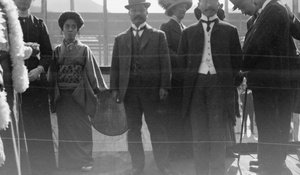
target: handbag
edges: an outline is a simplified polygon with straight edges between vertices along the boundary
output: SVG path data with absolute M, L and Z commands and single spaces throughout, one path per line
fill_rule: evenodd
M 83 73 L 83 77 L 77 88 L 74 91 L 72 95 L 72 96 L 79 105 L 83 108 L 87 115 L 88 115 L 92 118 L 95 114 L 97 110 L 97 106 L 98 102 L 97 96 L 95 95 L 93 90 L 87 78 L 85 73 Z
M 112 96 L 111 92 L 108 90 L 104 91 L 103 91 L 98 94 L 98 104 L 97 111 L 95 115 L 91 120 L 92 126 L 99 132 L 105 135 L 111 136 L 115 136 L 120 135 L 126 132 L 128 129 L 126 117 L 125 108 L 123 102 L 119 103 L 116 103 Z

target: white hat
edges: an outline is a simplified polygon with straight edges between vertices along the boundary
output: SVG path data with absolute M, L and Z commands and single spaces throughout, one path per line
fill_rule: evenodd
M 187 11 L 190 7 L 191 9 L 192 4 L 192 0 L 158 0 L 159 5 L 166 10 L 165 13 L 168 16 L 172 16 L 172 12 L 171 10 L 178 5 L 184 3 L 187 5 Z

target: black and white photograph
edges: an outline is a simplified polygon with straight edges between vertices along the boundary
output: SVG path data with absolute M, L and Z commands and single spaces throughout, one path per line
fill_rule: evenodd
M 300 0 L 0 0 L 0 175 L 300 175 Z

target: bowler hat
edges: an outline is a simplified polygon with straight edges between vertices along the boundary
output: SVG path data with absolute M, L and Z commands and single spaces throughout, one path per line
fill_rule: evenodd
M 167 16 L 171 16 L 173 15 L 172 13 L 172 9 L 178 5 L 181 4 L 186 4 L 187 6 L 187 11 L 190 7 L 191 8 L 193 2 L 191 1 L 193 0 L 159 0 L 158 2 L 160 6 L 164 8 L 166 10 L 165 13 Z
M 143 5 L 147 8 L 152 4 L 148 2 L 145 1 L 147 0 L 128 0 L 128 5 L 125 6 L 125 8 L 129 10 L 132 6 L 139 5 Z

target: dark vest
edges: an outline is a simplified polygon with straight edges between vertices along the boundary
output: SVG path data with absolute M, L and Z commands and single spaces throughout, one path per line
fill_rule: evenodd
M 141 44 L 142 37 L 143 35 L 139 37 L 139 39 L 136 38 L 132 32 L 131 38 L 132 36 L 132 52 L 131 56 L 132 56 L 131 60 L 130 77 L 130 81 L 129 86 L 140 87 L 141 85 L 141 68 L 140 61 L 139 61 L 141 58 L 140 52 Z
M 135 75 L 139 74 L 141 70 L 141 66 L 139 61 L 140 59 L 140 54 L 141 40 L 142 38 L 140 37 L 138 41 L 137 39 L 133 34 L 132 32 L 132 55 L 131 68 L 131 72 L 134 76 Z

